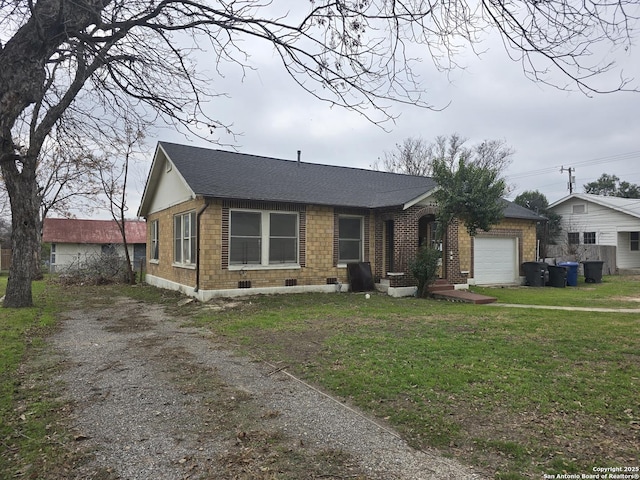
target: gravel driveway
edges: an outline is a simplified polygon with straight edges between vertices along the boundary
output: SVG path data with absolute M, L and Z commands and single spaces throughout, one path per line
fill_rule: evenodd
M 167 480 L 199 478 L 244 479 L 318 478 L 401 479 L 480 479 L 481 475 L 433 451 L 418 451 L 409 447 L 392 429 L 304 383 L 278 367 L 237 355 L 219 345 L 207 330 L 182 326 L 180 320 L 167 315 L 161 306 L 147 304 L 125 298 L 116 298 L 108 308 L 69 312 L 53 342 L 70 362 L 63 375 L 70 401 L 75 405 L 72 422 L 78 444 L 88 453 L 88 460 L 69 474 L 74 479 L 95 479 Z

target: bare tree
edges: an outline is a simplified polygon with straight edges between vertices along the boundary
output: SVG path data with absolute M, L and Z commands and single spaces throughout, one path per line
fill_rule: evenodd
M 502 140 L 486 140 L 476 145 L 469 147 L 464 146 L 468 140 L 455 133 L 448 136 L 437 136 L 433 142 L 427 144 L 421 137 L 415 138 L 406 138 L 402 144 L 396 144 L 396 150 L 384 153 L 382 165 L 375 164 L 374 168 L 381 168 L 386 171 L 414 175 L 429 176 L 433 174 L 435 162 L 443 162 L 450 171 L 456 170 L 460 162 L 473 164 L 480 168 L 487 168 L 496 170 L 501 176 L 512 161 L 514 150 Z
M 432 172 L 432 146 L 427 144 L 421 137 L 408 137 L 400 144 L 396 144 L 396 148 L 392 151 L 384 152 L 381 165 L 377 162 L 373 165 L 374 169 L 420 176 L 430 176 Z
M 129 171 L 133 156 L 136 152 L 136 148 L 144 137 L 142 130 L 129 124 L 125 132 L 125 138 L 117 139 L 112 145 L 112 150 L 108 155 L 115 157 L 109 166 L 104 165 L 97 172 L 112 217 L 118 226 L 122 238 L 128 279 L 132 286 L 136 281 L 135 273 L 130 256 L 126 232 L 126 213 L 128 209 L 126 198 L 129 178 Z
M 52 213 L 62 216 L 71 216 L 74 210 L 89 211 L 98 207 L 96 203 L 96 196 L 102 192 L 101 186 L 95 173 L 106 166 L 104 159 L 91 152 L 85 147 L 78 149 L 57 143 L 43 149 L 37 168 L 38 191 L 40 198 L 40 216 L 41 222 Z
M 73 0 L 0 0 L 0 166 L 11 204 L 13 256 L 4 305 L 12 307 L 31 306 L 32 257 L 38 248 L 37 224 L 39 207 L 37 167 L 42 148 L 53 129 L 69 124 L 92 133 L 91 138 L 106 137 L 124 114 L 181 125 L 214 140 L 217 127 L 226 128 L 225 123 L 205 116 L 200 105 L 214 93 L 215 82 L 198 74 L 190 53 L 195 49 L 209 49 L 216 70 L 227 62 L 251 69 L 247 39 L 269 43 L 287 73 L 312 96 L 360 112 L 376 123 L 393 117 L 392 100 L 429 108 L 416 67 L 425 50 L 440 70 L 456 67 L 456 52 L 466 45 L 474 45 L 490 26 L 499 31 L 509 52 L 522 62 L 526 74 L 538 81 L 554 83 L 561 89 L 573 85 L 587 93 L 628 89 L 627 79 L 617 78 L 614 84 L 602 88 L 597 77 L 613 70 L 615 64 L 592 56 L 593 51 L 631 44 L 636 0 L 621 0 L 617 2 L 554 0 L 533 3 L 527 0 L 483 2 L 477 5 L 462 1 L 429 2 L 422 0 L 403 2 L 392 0 L 317 0 L 283 3 L 255 0 Z

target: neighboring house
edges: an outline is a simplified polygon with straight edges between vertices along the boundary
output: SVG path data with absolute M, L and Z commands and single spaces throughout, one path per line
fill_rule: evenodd
M 531 211 L 505 201 L 505 219 L 488 232 L 479 232 L 476 238 L 469 237 L 464 227 L 455 223 L 449 227 L 442 244 L 436 243 L 436 207 L 434 197 L 438 185 L 431 178 L 316 164 L 271 158 L 160 142 L 157 147 L 138 213 L 148 221 L 148 257 L 146 282 L 160 287 L 179 290 L 204 300 L 217 296 L 288 291 L 327 291 L 346 290 L 348 263 L 368 262 L 375 281 L 394 295 L 413 294 L 416 285 L 408 272 L 408 262 L 414 258 L 419 246 L 426 243 L 440 245 L 443 252 L 442 277 L 461 286 L 472 284 L 520 283 L 520 264 L 525 261 L 536 260 L 536 222 L 544 219 Z
M 549 210 L 561 215 L 562 237 L 561 243 L 570 251 L 578 251 L 582 248 L 596 245 L 615 247 L 615 262 L 618 269 L 627 269 L 640 268 L 640 199 L 633 199 L 578 193 L 565 197 L 550 205 Z
M 97 257 L 103 254 L 116 254 L 124 256 L 123 240 L 118 226 L 114 220 L 92 220 L 45 218 L 43 225 L 43 231 L 42 242 L 51 244 L 50 265 L 50 272 L 59 272 Z M 133 262 L 134 267 L 146 258 L 146 222 L 138 220 L 130 220 L 125 222 L 125 229 L 130 257 Z

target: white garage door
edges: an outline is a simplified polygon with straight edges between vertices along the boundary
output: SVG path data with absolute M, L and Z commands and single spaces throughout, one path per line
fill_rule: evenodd
M 505 284 L 517 283 L 518 273 L 517 250 L 517 238 L 495 237 L 474 238 L 474 277 L 476 285 Z

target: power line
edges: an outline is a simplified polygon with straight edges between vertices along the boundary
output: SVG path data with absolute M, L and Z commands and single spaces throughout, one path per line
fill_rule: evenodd
M 637 159 L 640 158 L 640 151 L 634 151 L 605 157 L 601 157 L 577 162 L 572 162 L 573 168 L 578 167 L 597 165 L 601 163 L 606 164 L 620 161 Z M 556 165 L 554 166 L 505 176 L 507 179 L 511 180 L 541 175 L 547 173 L 552 173 L 563 167 L 561 165 Z

